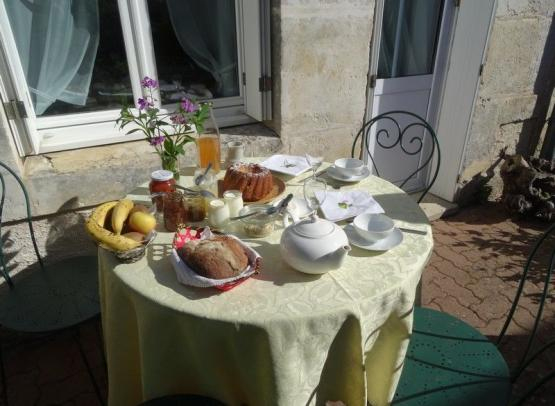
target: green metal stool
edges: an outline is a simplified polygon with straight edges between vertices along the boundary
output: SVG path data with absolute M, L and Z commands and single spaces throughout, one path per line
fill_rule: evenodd
M 512 306 L 496 343 L 492 342 L 468 324 L 448 314 L 431 309 L 415 307 L 414 312 L 414 325 L 400 381 L 392 404 L 402 406 L 460 406 L 464 405 L 487 406 L 507 405 L 511 402 L 515 405 L 521 405 L 533 392 L 555 376 L 555 370 L 543 377 L 520 398 L 514 401 L 510 399 L 512 383 L 518 378 L 525 368 L 547 349 L 554 345 L 555 341 L 548 343 L 531 355 L 531 349 L 543 311 L 552 273 L 555 269 L 555 244 L 548 239 L 555 235 L 555 223 L 538 240 L 532 250 L 525 265 Z M 528 339 L 527 346 L 516 367 L 511 373 L 507 364 L 497 347 L 504 336 L 517 308 L 532 261 L 536 261 L 536 254 L 541 246 L 548 247 L 550 255 L 545 277 L 543 291 L 532 331 Z
M 0 286 L 0 325 L 14 331 L 28 333 L 50 333 L 68 329 L 75 329 L 73 337 L 76 341 L 100 403 L 105 404 L 80 341 L 78 325 L 98 316 L 100 310 L 98 292 L 98 269 L 96 256 L 82 256 L 70 258 L 51 264 L 44 264 L 39 252 L 34 233 L 28 194 L 19 176 L 1 161 L 0 166 L 13 176 L 21 188 L 25 199 L 29 232 L 39 267 L 21 272 L 13 279 L 9 273 L 6 254 L 3 249 L 4 238 L 0 239 L 0 271 L 6 282 Z M 6 194 L 6 184 L 3 175 L 0 171 L 0 236 L 2 224 L 2 215 Z M 0 347 L 0 361 L 4 400 L 7 405 L 7 397 L 5 373 Z
M 408 111 L 397 110 L 383 113 L 365 122 L 355 137 L 352 145 L 351 156 L 355 158 L 355 150 L 360 139 L 360 150 L 358 154 L 359 159 L 367 158 L 371 161 L 374 175 L 381 177 L 373 152 L 374 146 L 370 144 L 373 138 L 376 145 L 386 150 L 396 150 L 409 157 L 423 153 L 416 167 L 412 169 L 409 174 L 398 186 L 402 188 L 412 179 L 421 174 L 425 176 L 429 174 L 431 178 L 428 182 L 424 182 L 426 185 L 417 202 L 421 202 L 434 183 L 438 175 L 441 157 L 438 139 L 432 127 L 420 116 Z M 409 122 L 405 125 L 400 125 L 400 121 Z M 416 133 L 417 128 L 421 130 L 421 134 Z M 376 132 L 372 137 L 372 130 Z

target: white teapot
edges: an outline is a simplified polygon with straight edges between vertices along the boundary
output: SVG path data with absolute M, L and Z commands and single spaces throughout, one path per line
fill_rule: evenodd
M 322 219 L 313 214 L 311 217 L 300 221 L 297 220 L 283 231 L 280 243 L 280 250 L 283 260 L 296 270 L 310 274 L 322 274 L 332 270 L 340 268 L 347 254 L 351 249 L 348 243 L 348 239 L 344 231 L 337 225 L 327 220 Z

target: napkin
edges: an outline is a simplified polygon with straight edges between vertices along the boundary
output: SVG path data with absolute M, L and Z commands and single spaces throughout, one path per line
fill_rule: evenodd
M 307 161 L 305 157 L 290 155 L 277 154 L 270 157 L 261 163 L 261 165 L 273 171 L 289 175 L 296 176 L 305 172 L 311 168 Z
M 362 213 L 384 213 L 383 209 L 375 199 L 365 191 L 357 190 L 347 190 L 343 191 L 328 192 L 318 191 L 315 193 L 317 198 L 321 203 L 321 210 L 325 218 L 333 222 L 355 217 Z

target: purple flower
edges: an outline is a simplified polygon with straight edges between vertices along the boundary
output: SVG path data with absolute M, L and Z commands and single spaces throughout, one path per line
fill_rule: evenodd
M 155 146 L 162 144 L 166 138 L 162 135 L 153 137 L 149 140 L 150 144 L 150 145 Z
M 147 88 L 154 88 L 158 87 L 158 81 L 157 81 L 154 79 L 150 78 L 147 76 L 146 75 L 142 81 L 141 79 L 141 83 L 142 87 Z
M 171 122 L 175 125 L 178 124 L 186 124 L 187 122 L 186 118 L 182 115 L 178 114 L 175 114 L 170 117 Z
M 144 110 L 154 105 L 152 101 L 150 101 L 148 97 L 144 97 L 146 98 L 138 98 L 137 102 L 139 110 Z
M 187 113 L 191 113 L 197 110 L 199 108 L 198 107 L 195 103 L 190 100 L 186 98 L 182 98 L 181 102 L 181 106 Z

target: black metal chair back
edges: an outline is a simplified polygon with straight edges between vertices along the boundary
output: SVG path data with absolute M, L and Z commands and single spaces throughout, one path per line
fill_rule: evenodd
M 420 157 L 418 164 L 402 182 L 399 187 L 403 188 L 407 182 L 420 174 L 430 176 L 430 180 L 425 182 L 426 186 L 418 200 L 419 204 L 435 182 L 439 171 L 441 157 L 438 139 L 432 127 L 420 116 L 411 112 L 398 110 L 384 113 L 377 116 L 366 122 L 356 135 L 352 145 L 351 156 L 355 158 L 355 151 L 360 139 L 360 151 L 358 157 L 362 159 L 365 150 L 370 160 L 375 174 L 381 176 L 372 150 L 374 146 L 370 143 L 373 137 L 377 146 L 387 150 L 397 149 L 407 156 Z M 400 124 L 400 121 L 406 122 L 408 119 L 409 123 L 405 125 Z M 373 128 L 376 134 L 371 137 Z M 414 128 L 423 130 L 415 132 Z
M 20 177 L 10 168 L 2 162 L 0 162 L 0 166 L 13 176 L 19 185 L 24 196 L 26 205 L 26 211 L 27 217 L 26 217 L 35 253 L 41 269 L 45 269 L 37 244 L 33 227 L 30 203 L 27 191 Z M 13 283 L 8 271 L 3 248 L 2 229 L 2 220 L 4 205 L 6 197 L 6 182 L 2 171 L 0 171 L 0 189 L 1 193 L 0 198 L 0 271 L 10 287 L 13 287 Z
M 531 266 L 535 263 L 534 270 L 537 268 L 544 269 L 542 265 L 547 265 L 543 279 L 543 288 L 532 330 L 528 338 L 526 347 L 511 375 L 511 381 L 514 382 L 531 363 L 540 355 L 555 344 L 555 340 L 550 341 L 531 354 L 532 345 L 534 343 L 549 291 L 552 273 L 555 271 L 555 224 L 553 222 L 537 241 L 528 257 L 521 275 L 516 294 L 506 320 L 497 339 L 496 345 L 499 345 L 505 336 L 508 328 L 512 321 L 522 295 L 524 286 L 527 280 Z M 521 404 L 536 390 L 555 376 L 555 370 L 538 380 L 515 404 Z M 547 264 L 543 264 L 538 254 L 543 249 L 547 249 Z

